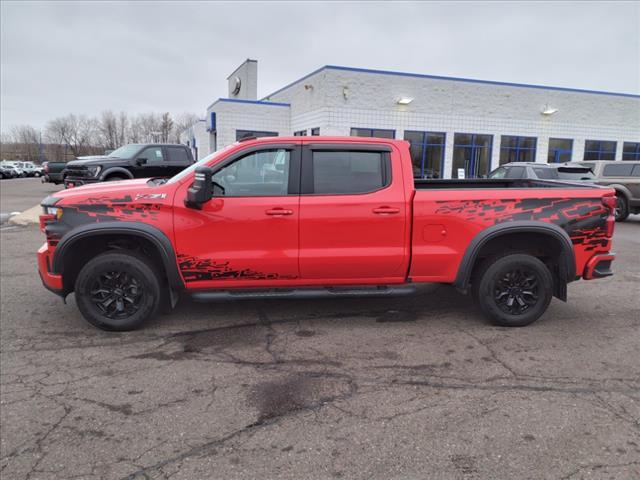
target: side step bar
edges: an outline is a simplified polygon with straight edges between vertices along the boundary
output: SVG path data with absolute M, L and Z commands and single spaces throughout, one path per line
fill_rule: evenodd
M 196 291 L 191 293 L 191 298 L 197 302 L 204 302 L 239 299 L 289 298 L 302 299 L 310 299 L 336 297 L 349 297 L 353 298 L 364 297 L 374 297 L 403 296 L 415 294 L 418 289 L 413 285 L 399 285 L 397 286 L 374 286 L 352 287 L 314 287 L 293 289 L 289 288 L 259 289 L 220 290 L 206 291 Z

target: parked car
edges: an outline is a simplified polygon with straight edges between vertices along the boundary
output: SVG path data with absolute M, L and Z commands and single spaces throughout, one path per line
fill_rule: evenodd
M 625 221 L 630 213 L 640 213 L 640 161 L 626 161 L 622 162 L 604 161 L 581 161 L 556 164 L 547 164 L 528 162 L 515 162 L 503 165 L 499 167 L 490 173 L 489 178 L 521 178 L 578 181 L 585 181 L 614 188 L 616 192 L 617 200 L 615 215 L 617 221 Z
M 19 162 L 21 168 L 25 174 L 29 177 L 38 177 L 42 176 L 44 172 L 43 168 L 39 165 L 37 165 L 32 162 Z
M 604 185 L 615 189 L 617 198 L 616 211 L 616 220 L 623 221 L 627 219 L 630 214 L 635 214 L 640 213 L 640 161 L 624 161 L 620 162 L 606 161 L 583 161 L 579 162 L 567 163 L 568 166 L 579 166 L 591 168 L 595 178 L 593 181 L 599 185 Z
M 14 178 L 17 176 L 17 172 L 11 167 L 4 165 L 0 165 L 0 179 L 9 179 Z
M 7 160 L 0 162 L 0 166 L 1 165 L 6 168 L 12 169 L 15 175 L 15 177 L 26 177 L 27 175 L 22 169 L 20 165 L 20 162 L 14 161 L 5 161 Z
M 66 167 L 66 162 L 53 162 L 47 161 L 43 163 L 43 167 L 44 175 L 41 181 L 56 184 L 62 184 L 64 181 L 63 172 Z
M 500 166 L 494 170 L 489 174 L 489 178 L 500 179 L 531 179 L 554 180 L 579 181 L 594 181 L 595 177 L 590 167 L 577 164 L 565 164 L 553 163 L 549 164 L 534 162 L 512 162 Z
M 130 144 L 119 148 L 105 156 L 84 157 L 67 163 L 66 167 L 63 173 L 65 187 L 72 187 L 92 183 L 106 181 L 115 181 L 136 178 L 163 177 L 171 177 L 195 162 L 190 149 L 186 145 L 173 144 Z
M 499 326 L 525 326 L 543 315 L 553 295 L 567 301 L 567 284 L 579 278 L 588 280 L 612 275 L 615 190 L 591 184 L 522 179 L 414 180 L 408 143 L 400 140 L 350 137 L 267 137 L 237 142 L 211 155 L 169 179 L 140 179 L 57 192 L 44 200 L 40 224 L 47 241 L 38 251 L 38 267 L 45 287 L 65 298 L 72 291 L 82 315 L 93 325 L 108 330 L 130 330 L 140 326 L 157 311 L 162 299 L 169 299 L 174 306 L 181 291 L 200 301 L 239 297 L 290 296 L 390 295 L 410 292 L 422 282 L 451 284 L 463 292 L 471 292 L 484 314 Z

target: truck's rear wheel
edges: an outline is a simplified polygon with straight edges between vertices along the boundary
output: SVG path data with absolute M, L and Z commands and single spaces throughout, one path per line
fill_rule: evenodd
M 511 254 L 499 258 L 486 260 L 481 266 L 475 277 L 473 288 L 474 297 L 484 314 L 496 325 L 512 327 L 520 327 L 530 324 L 539 318 L 546 310 L 553 295 L 553 279 L 551 273 L 544 263 L 535 257 L 525 254 Z
M 141 255 L 127 252 L 109 252 L 97 256 L 91 260 L 82 268 L 77 277 L 75 287 L 76 302 L 80 311 L 87 321 L 100 329 L 114 331 L 126 331 L 138 328 L 157 311 L 160 301 L 160 286 L 157 273 L 149 261 Z

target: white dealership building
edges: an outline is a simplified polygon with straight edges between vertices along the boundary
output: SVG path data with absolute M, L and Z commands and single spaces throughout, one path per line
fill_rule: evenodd
M 199 159 L 245 136 L 305 135 L 372 136 L 402 139 L 410 141 L 415 175 L 419 177 L 456 178 L 463 168 L 467 178 L 484 175 L 501 164 L 511 161 L 556 162 L 587 159 L 622 160 L 640 160 L 640 95 L 451 77 L 326 65 L 298 79 L 261 99 L 257 97 L 257 60 L 246 60 L 228 78 L 228 97 L 216 100 L 207 108 L 205 118 L 185 132 L 185 140 Z

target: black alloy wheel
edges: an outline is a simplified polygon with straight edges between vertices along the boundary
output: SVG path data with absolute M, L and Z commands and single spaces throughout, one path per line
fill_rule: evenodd
M 538 286 L 539 282 L 535 272 L 526 268 L 516 268 L 505 273 L 495 282 L 494 295 L 494 300 L 500 309 L 511 315 L 521 315 L 534 306 L 539 301 Z
M 112 319 L 127 318 L 135 314 L 140 309 L 140 302 L 144 292 L 142 285 L 140 280 L 130 273 L 125 271 L 112 271 L 102 273 L 96 277 L 90 291 L 92 302 L 106 317 Z

